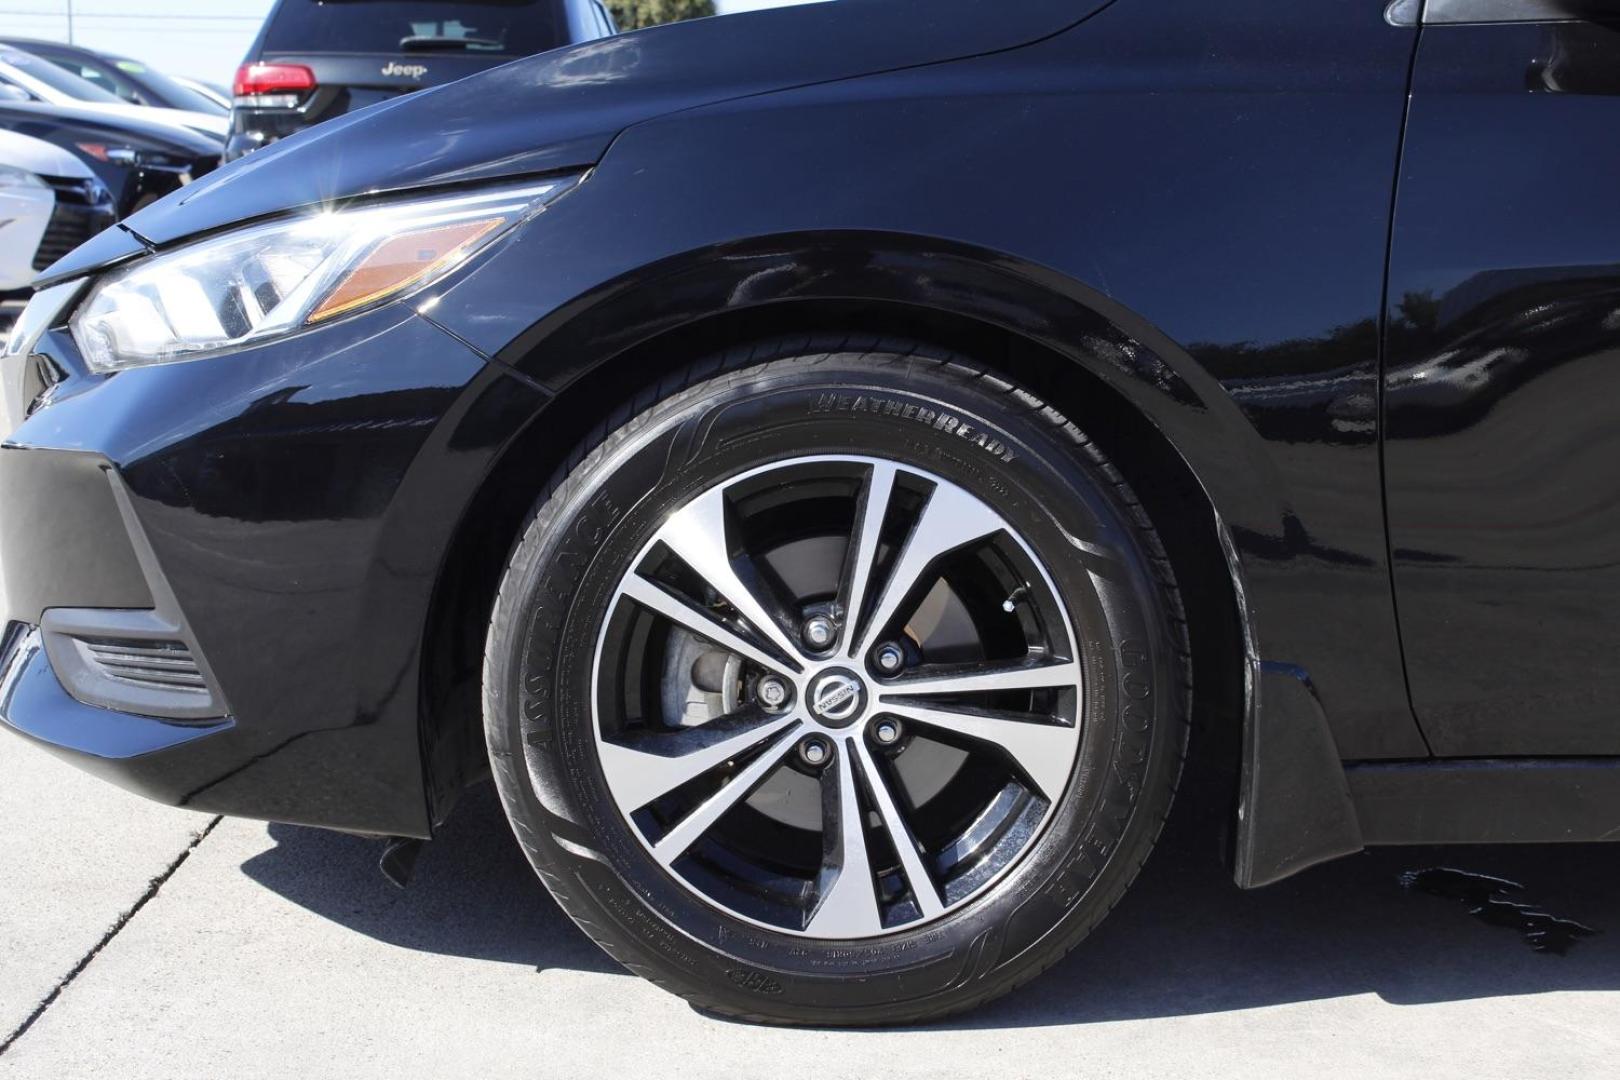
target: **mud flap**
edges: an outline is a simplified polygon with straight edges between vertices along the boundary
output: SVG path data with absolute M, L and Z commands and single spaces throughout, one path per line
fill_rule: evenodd
M 383 852 L 379 859 L 379 869 L 388 880 L 397 887 L 403 889 L 408 885 L 425 842 L 421 839 L 405 837 L 393 837 L 386 842 Z
M 1289 664 L 1262 662 L 1256 665 L 1252 711 L 1245 725 L 1234 873 L 1238 886 L 1251 889 L 1276 882 L 1316 864 L 1363 850 L 1364 842 L 1343 766 L 1324 713 L 1304 670 Z

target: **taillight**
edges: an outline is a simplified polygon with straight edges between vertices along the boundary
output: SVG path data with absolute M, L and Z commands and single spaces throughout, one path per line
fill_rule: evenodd
M 299 105 L 303 94 L 316 86 L 315 74 L 309 67 L 299 64 L 247 63 L 238 68 L 233 89 L 237 104 L 253 107 L 270 108 L 294 108 Z
M 97 161 L 125 166 L 138 162 L 138 154 L 132 148 L 101 143 L 81 142 L 75 144 L 77 148 Z

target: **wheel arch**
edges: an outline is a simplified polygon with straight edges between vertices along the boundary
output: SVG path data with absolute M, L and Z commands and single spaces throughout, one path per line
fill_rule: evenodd
M 518 335 L 497 358 L 555 394 L 502 453 L 457 530 L 430 610 L 424 661 L 422 734 L 434 819 L 442 821 L 461 785 L 484 767 L 477 690 L 484 635 L 501 572 L 532 505 L 570 468 L 578 447 L 671 390 L 670 375 L 700 357 L 722 355 L 741 365 L 758 343 L 800 337 L 808 349 L 924 346 L 963 354 L 1049 402 L 1095 440 L 1130 482 L 1155 522 L 1192 516 L 1191 527 L 1161 529 L 1186 602 L 1194 660 L 1194 754 L 1229 811 L 1235 808 L 1242 730 L 1254 699 L 1255 648 L 1238 559 L 1210 470 L 1265 468 L 1257 437 L 1216 381 L 1166 336 L 1085 285 L 1003 255 L 918 237 L 854 233 L 770 237 L 696 252 L 595 290 Z M 1248 484 L 1240 494 L 1247 504 L 1264 495 L 1265 484 Z

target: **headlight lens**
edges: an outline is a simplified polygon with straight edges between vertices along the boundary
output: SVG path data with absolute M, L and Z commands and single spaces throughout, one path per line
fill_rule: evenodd
M 205 240 L 109 274 L 97 284 L 72 320 L 72 333 L 88 366 L 99 373 L 198 358 L 285 335 L 406 295 L 442 277 L 508 229 L 542 209 L 576 181 L 564 179 L 468 195 L 417 200 L 316 214 L 249 228 Z
M 0 188 L 37 187 L 43 187 L 47 186 L 41 178 L 33 172 L 13 166 L 0 165 Z

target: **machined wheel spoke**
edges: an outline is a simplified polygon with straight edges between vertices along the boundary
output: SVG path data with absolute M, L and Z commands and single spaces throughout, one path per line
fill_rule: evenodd
M 863 494 L 859 519 L 851 538 L 851 557 L 846 559 L 847 591 L 847 633 L 851 635 L 865 603 L 876 558 L 881 531 L 891 500 L 897 470 L 892 464 L 877 462 L 872 465 Z
M 886 780 L 861 739 L 853 739 L 847 744 L 856 750 L 862 771 L 867 778 L 875 806 L 901 862 L 902 868 L 923 918 L 932 918 L 944 912 L 944 903 L 936 884 L 924 861 L 922 852 Z
M 632 572 L 626 576 L 621 586 L 622 594 L 721 647 L 778 673 L 788 674 L 797 670 L 796 666 L 768 653 L 729 628 L 709 613 L 663 587 Z
M 793 745 L 792 737 L 779 736 L 776 741 L 733 778 L 679 821 L 654 847 L 653 854 L 665 866 L 671 865 L 734 806 L 753 792 L 782 761 Z
M 936 694 L 958 694 L 1077 687 L 1081 681 L 1081 672 L 1078 664 L 1071 660 L 1050 663 L 1003 665 L 962 665 L 954 670 L 885 682 L 879 689 L 880 698 L 886 702 L 895 697 Z
M 967 545 L 994 535 L 1005 527 L 999 516 L 977 498 L 952 485 L 937 484 L 931 493 L 885 585 L 871 617 L 858 634 L 850 636 L 847 655 L 853 658 L 862 654 L 895 616 L 900 606 L 919 584 L 923 574 L 941 557 Z
M 914 723 L 932 727 L 1001 748 L 1034 784 L 1042 797 L 1052 803 L 1062 794 L 1072 769 L 1075 729 L 1067 725 L 992 713 L 962 712 L 919 705 L 885 702 L 880 711 Z
M 674 514 L 658 533 L 658 538 L 721 595 L 760 634 L 799 670 L 794 658 L 799 650 L 751 585 L 743 581 L 731 559 L 724 489 L 716 488 L 698 497 Z
M 753 710 L 716 718 L 700 726 L 671 733 L 642 735 L 629 744 L 604 741 L 600 744 L 602 766 L 622 805 L 634 811 L 769 739 L 798 720 L 789 715 L 771 715 Z
M 994 487 L 970 489 L 903 458 L 809 450 L 706 480 L 706 487 L 646 531 L 597 632 L 591 702 L 600 773 L 630 834 L 681 889 L 738 921 L 828 944 L 868 941 L 931 924 L 984 894 L 1033 848 L 1076 780 L 1085 659 L 1064 598 Z M 953 782 L 966 757 L 970 782 Z
M 824 881 L 831 875 L 805 930 L 814 936 L 834 939 L 870 936 L 883 930 L 865 834 L 865 815 L 860 806 L 852 745 L 857 740 L 846 737 L 831 769 L 836 775 L 836 793 L 832 807 L 834 819 L 826 822 L 824 830 L 826 854 L 822 877 Z

